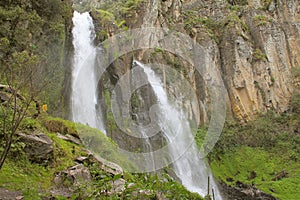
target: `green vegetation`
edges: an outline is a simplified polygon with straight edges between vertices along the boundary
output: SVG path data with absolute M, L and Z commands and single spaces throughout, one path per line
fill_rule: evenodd
M 65 69 L 63 66 L 66 34 L 65 32 L 69 26 L 70 21 L 66 20 L 71 18 L 72 14 L 71 4 L 67 1 L 55 0 L 48 1 L 36 0 L 13 1 L 7 0 L 3 0 L 0 4 L 0 76 L 1 84 L 9 84 L 14 88 L 20 91 L 24 94 L 31 92 L 38 96 L 41 100 L 49 105 L 51 112 L 56 114 L 60 113 L 60 102 Z M 6 76 L 9 71 L 12 76 Z
M 191 37 L 195 36 L 194 35 L 193 30 L 196 26 L 201 26 L 205 28 L 205 29 L 211 37 L 215 39 L 217 39 L 213 37 L 215 36 L 215 32 L 218 27 L 219 26 L 217 22 L 212 19 L 208 17 L 206 17 L 200 16 L 198 12 L 197 11 L 189 10 L 185 10 L 187 11 L 183 11 L 184 27 L 184 28 Z
M 87 152 L 83 146 L 68 142 L 57 137 L 56 131 L 60 130 L 61 133 L 66 134 L 72 133 L 75 127 L 84 144 L 89 147 L 94 153 L 104 157 L 108 157 L 111 161 L 115 161 L 123 166 L 134 167 L 131 163 L 117 153 L 117 145 L 98 130 L 80 124 L 76 124 L 69 121 L 57 118 L 53 118 L 44 114 L 37 119 L 28 118 L 21 123 L 20 131 L 27 132 L 37 130 L 43 131 L 53 140 L 54 150 L 54 160 L 47 165 L 41 165 L 30 162 L 24 153 L 22 153 L 22 148 L 11 151 L 8 158 L 0 172 L 0 187 L 6 188 L 15 191 L 21 191 L 25 199 L 42 199 L 50 196 L 50 190 L 53 185 L 53 179 L 57 173 L 74 165 L 74 159 L 80 156 L 87 156 Z M 189 192 L 180 184 L 171 179 L 170 176 L 163 172 L 159 174 L 133 174 L 125 172 L 124 175 L 112 175 L 103 171 L 98 168 L 98 164 L 90 161 L 83 164 L 90 169 L 92 177 L 92 181 L 88 182 L 83 182 L 75 187 L 71 199 L 149 199 L 149 200 L 161 195 L 171 199 L 201 200 L 202 198 L 197 194 Z M 126 179 L 125 189 L 123 192 L 109 196 L 103 191 L 108 191 L 112 189 L 111 182 L 121 178 Z M 68 199 L 59 195 L 55 198 L 62 199 Z M 72 184 L 67 182 L 63 184 L 71 187 Z M 53 132 L 47 131 L 51 129 Z M 146 191 L 144 193 L 139 191 Z
M 267 59 L 267 58 L 266 54 L 262 52 L 259 48 L 256 48 L 253 53 L 253 57 L 257 60 L 262 61 L 266 61 Z
M 17 190 L 22 192 L 26 199 L 40 199 L 44 195 L 49 195 L 50 188 L 55 174 L 60 171 L 65 169 L 70 166 L 74 165 L 74 159 L 80 155 L 84 155 L 84 151 L 82 146 L 67 142 L 57 137 L 55 133 L 47 132 L 40 121 L 30 118 L 26 118 L 22 123 L 18 131 L 30 133 L 36 129 L 44 131 L 54 142 L 54 161 L 47 166 L 43 166 L 38 164 L 31 163 L 27 157 L 23 152 L 24 145 L 19 145 L 22 143 L 18 142 L 18 137 L 15 137 L 12 149 L 9 154 L 0 173 L 0 187 L 11 189 L 13 191 Z
M 194 31 L 200 28 L 204 29 L 212 39 L 216 41 L 217 44 L 219 44 L 221 39 L 221 35 L 225 30 L 233 28 L 237 29 L 237 34 L 242 36 L 243 38 L 244 36 L 245 35 L 241 33 L 244 32 L 249 33 L 249 28 L 245 21 L 242 18 L 239 13 L 241 12 L 243 7 L 238 4 L 234 4 L 228 8 L 230 11 L 229 13 L 225 15 L 222 19 L 217 20 L 212 18 L 212 17 L 203 16 L 197 11 L 199 10 L 186 10 L 182 12 L 184 23 L 184 28 L 191 37 L 192 37 L 196 36 L 195 35 Z
M 291 110 L 294 112 L 299 114 L 300 112 L 300 67 L 295 67 L 292 69 L 292 73 L 294 81 L 295 86 L 294 91 L 291 97 Z
M 262 9 L 264 10 L 268 10 L 269 7 L 273 0 L 263 0 L 263 5 Z M 276 3 L 276 1 L 273 2 Z
M 272 21 L 267 17 L 263 15 L 257 15 L 255 16 L 254 17 L 254 21 L 255 21 L 257 26 L 265 26 L 270 22 Z
M 229 4 L 230 3 L 232 5 L 238 5 L 243 6 L 248 5 L 248 1 L 246 0 L 227 0 Z
M 271 194 L 277 198 L 283 200 L 298 199 L 300 188 L 299 184 L 300 180 L 300 146 L 299 125 L 300 117 L 296 113 L 276 115 L 272 111 L 260 116 L 255 120 L 245 125 L 241 125 L 235 122 L 227 122 L 220 139 L 209 156 L 210 165 L 216 178 L 229 185 L 235 185 L 236 180 L 250 185 L 254 184 L 258 188 L 267 193 Z M 204 134 L 203 130 L 198 132 L 196 139 L 200 146 Z
M 261 88 L 257 81 L 254 81 L 255 89 L 256 87 L 261 95 L 262 99 L 265 105 L 267 102 L 267 97 L 265 92 L 262 87 Z
M 111 134 L 113 131 L 117 129 L 117 125 L 114 118 L 113 113 L 111 109 L 112 108 L 111 95 L 110 91 L 108 89 L 104 89 L 106 90 L 103 90 L 103 96 L 105 101 L 105 105 L 106 105 L 108 109 L 106 113 L 106 118 L 109 124 L 109 128 L 108 132 Z
M 235 185 L 235 182 L 238 180 L 249 185 L 253 184 L 264 192 L 272 194 L 275 197 L 282 200 L 296 200 L 299 196 L 299 192 L 300 188 L 298 183 L 300 179 L 300 163 L 290 159 L 286 153 L 276 152 L 271 152 L 258 148 L 252 148 L 245 146 L 241 146 L 231 151 L 219 156 L 220 161 L 214 160 L 211 164 L 215 176 L 230 185 Z M 288 175 L 279 180 L 274 179 L 282 172 L 286 172 Z
M 145 0 L 127 0 L 122 8 L 123 12 L 125 13 L 136 9 L 139 3 L 143 2 Z
M 83 143 L 87 148 L 95 154 L 111 162 L 117 163 L 119 165 L 125 170 L 129 170 L 131 171 L 135 169 L 135 167 L 131 162 L 126 159 L 126 157 L 118 152 L 118 147 L 116 143 L 102 133 L 97 129 L 86 126 L 79 124 L 75 125 L 77 126 L 78 132 Z
M 135 15 L 132 13 L 136 12 L 136 9 L 145 1 L 143 0 L 116 0 L 118 1 L 112 0 L 108 0 L 106 1 L 101 3 L 101 5 L 96 8 L 92 8 L 92 14 L 94 18 L 101 22 L 101 31 L 97 33 L 97 37 L 99 41 L 103 41 L 108 38 L 111 34 L 112 32 L 125 31 L 129 29 L 131 24 L 129 19 Z

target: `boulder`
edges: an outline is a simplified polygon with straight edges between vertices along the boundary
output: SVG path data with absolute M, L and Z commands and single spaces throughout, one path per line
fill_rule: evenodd
M 9 95 L 3 92 L 0 92 L 0 103 L 2 103 L 7 101 L 11 98 L 8 96 Z
M 79 183 L 91 181 L 92 178 L 90 173 L 89 169 L 82 164 L 77 164 L 79 165 L 76 165 L 67 169 L 67 170 L 62 171 L 57 174 L 56 175 L 53 181 L 56 186 L 60 188 L 67 188 L 71 186 L 75 185 Z
M 110 195 L 122 193 L 125 189 L 125 187 L 126 181 L 124 179 L 120 178 L 119 179 L 112 181 L 110 181 L 111 189 L 107 192 L 103 192 L 107 195 Z
M 276 198 L 269 194 L 265 193 L 262 191 L 256 188 L 255 185 L 248 185 L 239 181 L 237 181 L 235 187 L 233 187 L 229 186 L 224 183 L 221 183 L 222 188 L 223 192 L 227 199 L 244 200 L 276 200 Z
M 75 144 L 80 145 L 81 143 L 80 139 L 77 138 L 69 134 L 63 135 L 59 133 L 57 133 L 57 137 L 66 141 L 71 142 Z
M 46 164 L 54 158 L 53 149 L 53 143 L 51 139 L 45 134 L 41 132 L 38 133 L 29 135 L 27 134 L 22 133 L 18 133 L 19 139 L 21 142 L 25 143 L 25 147 L 24 150 L 30 161 L 41 164 Z
M 90 158 L 94 159 L 94 161 L 98 163 L 99 169 L 103 170 L 104 171 L 113 175 L 115 175 L 122 174 L 123 176 L 123 170 L 120 166 L 115 163 L 110 162 L 101 157 L 96 155 L 90 154 Z

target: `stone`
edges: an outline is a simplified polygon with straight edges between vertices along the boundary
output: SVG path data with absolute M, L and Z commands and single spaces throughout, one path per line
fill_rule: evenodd
M 148 196 L 152 195 L 153 191 L 148 189 L 144 190 L 142 190 L 134 191 L 132 192 L 132 196 L 136 197 L 139 196 L 139 197 Z M 164 197 L 162 196 L 161 196 L 159 197 Z
M 158 200 L 166 200 L 167 199 L 163 193 L 161 192 L 156 192 L 155 195 L 155 199 Z
M 115 163 L 110 162 L 99 156 L 95 155 L 89 155 L 92 156 L 99 165 L 99 167 L 100 169 L 113 175 L 115 175 L 122 174 L 123 176 L 123 170 L 120 166 Z
M 255 200 L 259 199 L 260 200 L 277 200 L 276 198 L 269 194 L 265 193 L 262 191 L 256 188 L 255 185 L 248 185 L 239 181 L 237 181 L 235 187 L 229 186 L 228 187 L 225 183 L 221 183 L 221 188 L 226 198 L 226 199 L 245 200 Z
M 2 103 L 8 101 L 10 97 L 5 93 L 4 92 L 0 92 L 0 103 Z
M 81 157 L 77 157 L 75 160 L 75 162 L 77 162 L 81 164 L 85 163 L 85 162 L 89 163 L 89 158 L 84 156 L 79 156 Z
M 80 139 L 77 138 L 69 134 L 63 135 L 59 133 L 57 133 L 58 138 L 62 139 L 66 141 L 71 142 L 75 144 L 80 145 L 81 143 Z
M 131 188 L 135 186 L 137 184 L 133 183 L 129 183 L 127 186 L 127 188 Z
M 76 165 L 67 169 L 67 170 L 62 171 L 57 174 L 56 175 L 53 181 L 55 185 L 59 187 L 59 188 L 63 187 L 67 187 L 67 188 L 71 186 L 79 183 L 91 181 L 92 178 L 90 173 L 89 169 L 82 164 L 77 164 L 79 165 Z
M 47 163 L 53 159 L 54 158 L 53 149 L 53 143 L 51 139 L 45 134 L 41 132 L 29 135 L 24 133 L 18 133 L 19 139 L 21 142 L 25 143 L 25 147 L 24 150 L 30 161 L 37 163 L 43 164 Z
M 148 195 L 148 196 L 152 194 L 152 191 L 148 189 L 144 190 L 140 190 L 139 193 L 143 195 Z
M 124 179 L 120 178 L 114 181 L 110 181 L 111 188 L 110 191 L 107 192 L 107 195 L 112 195 L 118 193 L 116 194 L 123 192 L 125 189 L 125 185 L 126 181 Z

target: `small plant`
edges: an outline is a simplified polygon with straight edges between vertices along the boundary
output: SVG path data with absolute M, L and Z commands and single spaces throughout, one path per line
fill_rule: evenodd
M 257 15 L 254 17 L 254 21 L 255 21 L 257 26 L 265 26 L 270 22 L 272 21 L 265 16 L 263 15 Z
M 266 54 L 262 52 L 259 48 L 256 48 L 253 53 L 253 56 L 256 60 L 265 61 L 267 60 L 267 58 Z
M 291 108 L 293 112 L 298 113 L 300 114 L 300 92 L 296 92 L 292 94 L 291 101 Z
M 243 6 L 248 5 L 248 1 L 246 0 L 227 0 L 229 4 L 234 5 L 238 5 Z
M 273 0 L 263 0 L 263 10 L 267 10 L 268 9 L 270 5 Z
M 145 0 L 129 0 L 125 2 L 125 4 L 122 9 L 124 13 L 126 13 L 132 10 L 136 9 L 140 2 L 141 3 Z
M 272 76 L 271 77 L 271 81 L 273 85 L 275 81 L 275 78 Z

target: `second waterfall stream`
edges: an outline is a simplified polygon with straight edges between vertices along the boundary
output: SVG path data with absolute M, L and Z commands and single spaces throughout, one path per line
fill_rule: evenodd
M 162 82 L 151 68 L 137 61 L 133 62 L 143 69 L 154 92 L 158 101 L 159 111 L 160 109 L 159 121 L 164 123 L 159 124 L 164 135 L 168 142 L 169 155 L 173 162 L 174 171 L 183 184 L 188 190 L 199 193 L 204 197 L 207 193 L 207 182 L 209 176 L 211 179 L 210 186 L 214 191 L 216 200 L 221 200 L 222 198 L 217 186 L 212 177 L 213 177 L 204 159 L 199 155 L 199 151 L 194 140 L 192 132 L 188 120 L 180 110 L 180 109 L 170 103 Z
M 207 193 L 207 178 L 211 177 L 210 187 L 213 188 L 216 200 L 223 200 L 219 191 L 212 177 L 210 170 L 205 161 L 199 154 L 188 120 L 185 118 L 180 109 L 170 103 L 168 99 L 166 91 L 164 90 L 162 82 L 151 68 L 135 60 L 137 67 L 141 67 L 146 75 L 149 83 L 152 88 L 157 99 L 160 110 L 159 120 L 165 124 L 160 124 L 161 130 L 166 140 L 169 144 L 168 149 L 169 156 L 173 162 L 172 165 L 177 176 L 188 190 L 199 193 L 204 197 Z M 73 121 L 82 123 L 104 131 L 104 127 L 101 115 L 97 109 L 97 80 L 95 80 L 95 72 L 96 48 L 93 44 L 95 37 L 94 25 L 92 19 L 88 13 L 79 13 L 75 11 L 73 18 L 74 25 L 73 29 L 74 61 L 73 69 L 72 94 L 71 100 L 72 104 L 72 115 Z M 150 162 L 154 163 L 154 160 Z

